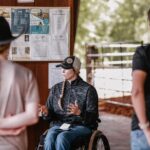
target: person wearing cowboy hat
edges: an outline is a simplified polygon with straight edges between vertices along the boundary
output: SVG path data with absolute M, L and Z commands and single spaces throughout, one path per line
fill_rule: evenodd
M 32 73 L 29 69 L 23 67 L 15 63 L 11 62 L 7 60 L 8 56 L 9 49 L 11 42 L 19 37 L 22 33 L 15 37 L 12 34 L 8 23 L 4 17 L 0 16 L 0 150 L 27 150 L 27 135 L 26 128 L 28 125 L 35 124 L 38 120 L 38 105 L 39 97 L 37 83 Z
M 72 150 L 77 143 L 83 141 L 91 135 L 93 129 L 96 129 L 98 125 L 98 97 L 96 89 L 91 85 L 84 81 L 79 75 L 80 71 L 81 63 L 79 58 L 75 56 L 70 56 L 65 58 L 63 62 L 55 67 L 62 67 L 62 74 L 64 78 L 64 81 L 59 83 L 55 85 L 51 88 L 50 93 L 45 106 L 40 106 L 39 109 L 44 119 L 49 119 L 51 128 L 49 129 L 44 142 L 44 150 Z

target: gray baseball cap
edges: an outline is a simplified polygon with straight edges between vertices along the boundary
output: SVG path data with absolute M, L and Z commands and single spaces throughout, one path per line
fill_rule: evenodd
M 81 67 L 81 62 L 79 58 L 75 56 L 70 56 L 66 58 L 65 58 L 62 63 L 61 63 L 55 66 L 57 67 L 61 67 L 65 69 L 74 69 L 75 71 L 79 71 Z

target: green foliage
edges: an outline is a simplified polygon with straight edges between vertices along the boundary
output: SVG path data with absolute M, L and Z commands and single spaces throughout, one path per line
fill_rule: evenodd
M 85 50 L 85 43 L 88 42 L 96 42 L 97 40 L 101 40 L 101 38 L 105 36 L 105 32 L 106 28 L 107 27 L 106 22 L 101 22 L 100 17 L 101 10 L 103 12 L 107 11 L 108 7 L 103 1 L 91 0 L 90 1 L 86 0 L 81 0 L 80 4 L 80 8 L 78 22 L 77 33 L 76 40 L 75 51 L 76 55 L 80 55 L 84 60 Z M 98 30 L 101 30 L 101 32 L 98 32 Z
M 124 3 L 120 4 L 120 5 L 117 10 L 116 10 L 112 16 L 113 19 L 114 17 L 114 20 L 112 20 L 112 27 L 111 31 L 109 35 L 111 37 L 112 41 L 132 41 L 143 40 L 140 38 L 140 34 L 142 36 L 146 31 L 146 25 L 145 27 L 146 21 L 146 11 L 148 10 L 148 6 L 146 1 L 132 0 L 124 0 Z M 139 36 L 136 35 L 138 34 Z M 145 28 L 143 28 L 144 26 Z
M 149 8 L 150 0 L 117 0 L 81 0 L 80 5 L 80 11 L 79 13 L 78 24 L 75 48 L 75 53 L 81 57 L 84 58 L 85 52 L 85 43 L 93 42 L 97 42 L 101 43 L 103 41 L 111 42 L 122 41 L 141 41 L 148 30 L 147 15 L 147 11 Z M 109 1 L 114 1 L 118 5 L 117 9 L 113 11 L 110 9 L 114 6 L 108 6 Z M 81 60 L 84 61 L 84 59 Z

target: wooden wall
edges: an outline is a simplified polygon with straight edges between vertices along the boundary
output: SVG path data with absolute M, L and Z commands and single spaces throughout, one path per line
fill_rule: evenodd
M 78 12 L 79 5 L 79 1 L 81 0 L 35 0 L 35 2 L 33 3 L 17 3 L 17 0 L 0 0 L 0 6 L 19 6 L 44 7 L 67 7 L 69 6 L 71 10 L 71 15 L 70 42 L 70 54 L 73 55 L 75 38 L 76 29 Z M 40 61 L 36 62 L 16 62 L 32 70 L 38 82 L 39 89 L 40 95 L 40 102 L 41 104 L 45 104 L 49 91 L 48 90 L 48 63 L 52 63 L 50 62 L 45 62 Z M 40 120 L 38 124 L 35 125 L 28 128 L 28 133 L 29 141 L 28 139 L 29 145 L 29 150 L 34 150 L 37 143 L 42 132 L 48 127 L 48 123 L 43 122 L 45 121 Z

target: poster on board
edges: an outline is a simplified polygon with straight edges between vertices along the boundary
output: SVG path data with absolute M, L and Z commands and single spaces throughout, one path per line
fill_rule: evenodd
M 70 54 L 70 11 L 69 7 L 35 7 L 27 7 L 0 7 L 0 15 L 5 17 L 9 23 L 12 31 L 13 35 L 17 35 L 18 34 L 22 31 L 24 27 L 26 28 L 26 32 L 16 40 L 12 42 L 10 49 L 9 59 L 11 60 L 18 61 L 60 61 L 62 60 Z
M 48 66 L 48 87 L 49 89 L 54 85 L 58 83 L 63 81 L 64 79 L 61 73 L 61 67 L 57 67 L 55 66 L 59 63 L 49 63 Z

